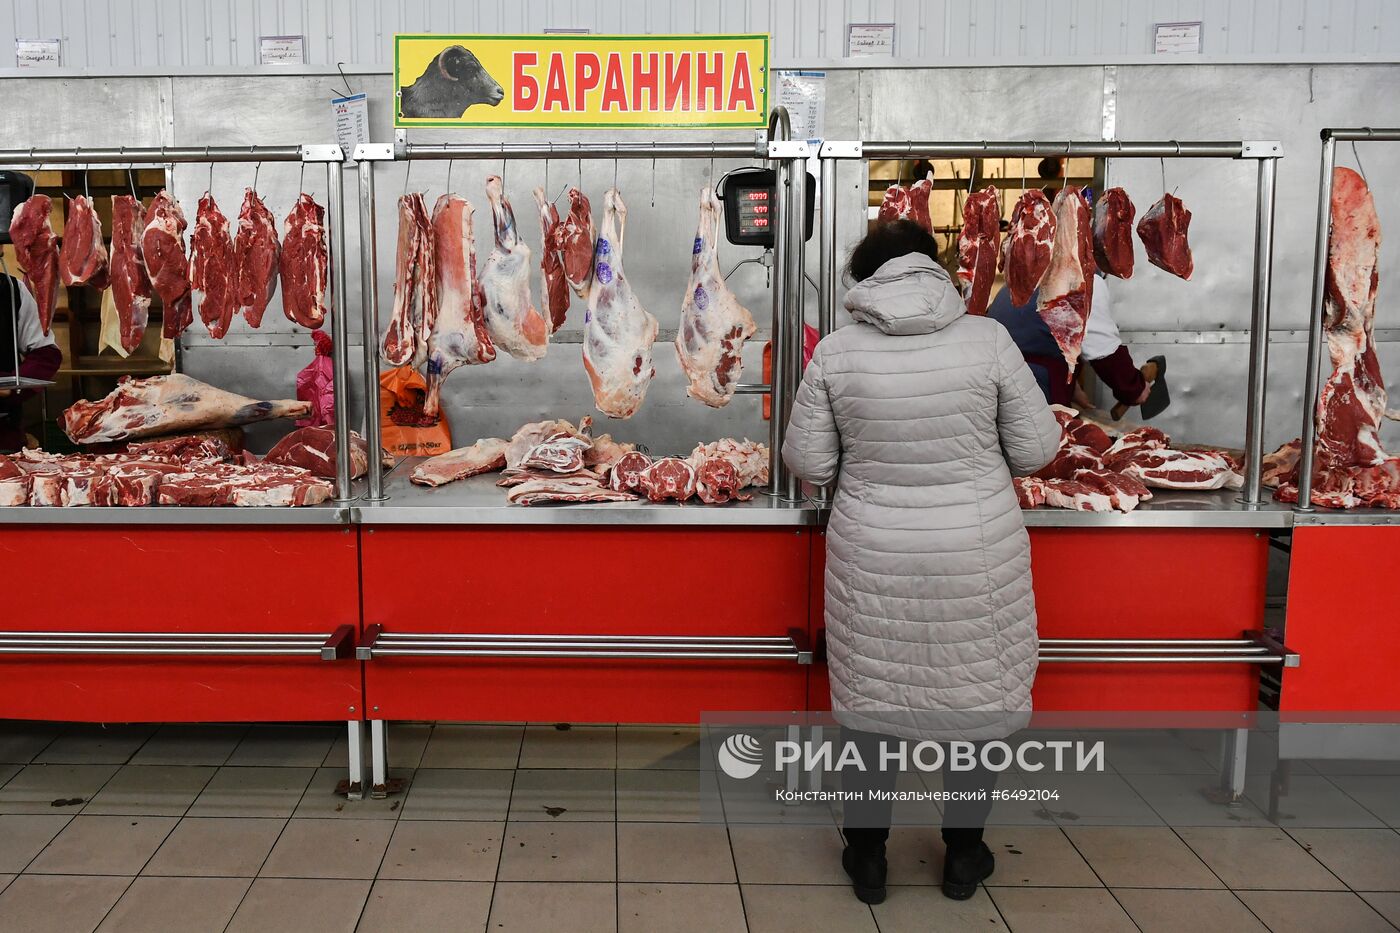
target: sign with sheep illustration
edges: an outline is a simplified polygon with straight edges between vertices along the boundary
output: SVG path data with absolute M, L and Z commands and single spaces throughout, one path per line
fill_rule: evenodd
M 738 128 L 766 126 L 768 104 L 768 35 L 395 35 L 395 127 L 635 127 Z

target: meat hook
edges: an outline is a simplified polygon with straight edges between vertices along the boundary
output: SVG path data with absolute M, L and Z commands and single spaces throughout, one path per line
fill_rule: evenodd
M 655 208 L 656 174 L 656 158 L 653 154 L 651 168 L 652 172 L 651 179 L 651 207 Z M 713 180 L 711 180 L 711 187 L 713 190 Z
M 446 193 L 450 194 L 452 189 L 451 182 L 451 178 L 453 167 L 454 159 L 449 159 L 446 180 Z M 547 162 L 546 164 L 546 171 L 547 169 Z
M 614 164 L 613 189 L 617 190 L 618 174 L 618 158 L 619 144 L 615 142 L 614 146 L 615 150 Z
M 255 165 L 255 172 L 252 187 L 255 194 L 257 191 L 257 186 L 261 165 L 261 161 L 258 161 Z
M 715 170 L 714 166 L 715 160 L 715 144 L 712 140 L 711 147 L 711 153 L 708 170 L 708 177 L 713 188 L 715 181 Z
M 411 167 L 413 163 L 411 155 L 405 160 L 405 175 L 403 192 L 402 196 L 406 196 L 408 192 L 409 180 L 411 172 Z
M 1356 147 L 1356 140 L 1351 140 L 1351 147 L 1354 159 L 1356 162 L 1358 170 L 1362 177 L 1364 182 L 1369 187 L 1368 181 Z M 1374 133 L 1373 129 L 1369 127 L 1364 127 L 1369 137 L 1373 137 Z
M 299 177 L 299 188 L 298 195 L 305 193 L 304 176 L 306 162 L 304 158 L 301 162 Z M 407 172 L 406 174 L 406 180 L 407 178 Z
M 209 174 L 206 194 L 212 195 L 212 186 L 214 167 L 214 162 L 210 158 L 210 148 L 207 144 L 206 149 L 205 156 L 209 166 Z
M 546 194 L 549 188 L 549 164 L 553 149 L 553 144 L 551 140 L 548 144 L 549 153 L 546 156 L 544 162 L 544 179 L 543 188 Z
M 504 192 L 506 179 L 506 166 L 505 144 L 503 140 L 500 145 L 501 147 L 501 156 L 502 166 L 500 175 L 502 183 L 502 187 Z

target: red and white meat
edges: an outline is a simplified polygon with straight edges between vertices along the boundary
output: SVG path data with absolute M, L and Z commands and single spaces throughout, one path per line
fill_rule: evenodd
M 141 241 L 141 254 L 155 293 L 161 298 L 163 309 L 163 337 L 176 338 L 192 323 L 193 315 L 189 278 L 189 266 L 184 240 L 187 223 L 179 203 L 165 190 L 161 190 L 154 199 L 146 215 L 146 224 Z
M 652 358 L 652 349 L 659 327 L 657 319 L 643 307 L 628 281 L 623 268 L 622 255 L 627 208 L 616 188 L 610 188 L 606 194 L 603 226 L 596 242 L 593 279 L 589 294 L 584 333 L 583 358 L 598 410 L 612 418 L 629 418 L 637 411 L 655 374 Z
M 530 291 L 530 250 L 519 234 L 514 213 L 499 176 L 492 175 L 486 179 L 486 193 L 491 206 L 495 243 L 482 272 L 482 284 L 485 296 L 484 315 L 491 337 L 496 347 L 523 361 L 534 362 L 546 354 L 551 327 L 533 303 Z
M 1087 320 L 1091 311 L 1092 283 L 1095 268 L 1089 211 L 1078 187 L 1066 186 L 1057 193 L 1053 205 L 1056 217 L 1056 226 L 1051 260 L 1040 286 L 1037 308 L 1065 358 L 1071 379 L 1077 365 Z
M 277 286 L 281 247 L 278 242 L 274 218 L 262 200 L 252 188 L 247 188 L 240 211 L 239 220 L 234 240 L 236 311 L 243 316 L 249 327 L 258 328 Z
M 551 243 L 560 255 L 567 284 L 581 298 L 587 301 L 591 287 L 595 242 L 597 237 L 589 200 L 578 188 L 570 188 L 568 193 L 571 205 L 568 215 L 554 231 Z
M 485 297 L 476 268 L 476 253 L 472 220 L 474 208 L 465 198 L 445 193 L 436 202 L 431 221 L 431 240 L 434 256 L 431 272 L 436 277 L 435 321 L 427 338 L 427 389 L 424 407 L 425 414 L 435 416 L 440 412 L 442 383 L 449 374 L 462 366 L 487 363 L 495 360 L 496 352 L 484 318 Z M 430 287 L 422 282 L 420 290 Z
M 50 333 L 52 320 L 57 304 L 57 290 L 59 274 L 59 246 L 50 222 L 52 203 L 50 198 L 41 194 L 35 194 L 15 208 L 10 224 L 9 231 L 26 285 L 36 301 L 42 332 L 46 335 Z
M 128 353 L 134 352 L 141 344 L 147 327 L 152 291 L 152 285 L 147 274 L 141 251 L 141 237 L 146 225 L 142 203 L 131 195 L 119 195 L 112 198 L 113 229 L 110 262 L 110 275 L 112 294 L 119 321 L 121 346 Z
M 437 289 L 433 228 L 421 193 L 410 193 L 400 197 L 398 204 L 399 221 L 393 306 L 382 344 L 382 355 L 387 362 L 396 366 L 420 363 L 419 354 L 427 351 L 418 345 L 422 319 L 430 301 L 436 309 Z
M 420 485 L 435 487 L 473 476 L 502 469 L 506 466 L 506 451 L 509 441 L 499 438 L 484 438 L 467 447 L 458 448 L 428 459 L 416 466 L 409 477 L 411 482 Z
M 688 382 L 687 394 L 713 408 L 724 407 L 732 399 L 743 370 L 742 355 L 744 342 L 758 330 L 754 319 L 726 283 L 718 261 L 720 204 L 712 188 L 706 187 L 700 195 L 700 220 L 692 251 L 692 267 L 682 304 L 680 324 L 675 342 L 678 357 Z
M 889 221 L 897 219 L 905 219 L 913 221 L 927 232 L 932 234 L 932 222 L 929 202 L 932 195 L 932 183 L 931 176 L 906 186 L 896 183 L 887 189 L 877 215 L 878 221 Z
M 279 263 L 281 280 L 283 310 L 290 321 L 310 329 L 321 328 L 326 316 L 331 292 L 330 257 L 325 221 L 325 210 L 310 194 L 302 193 L 286 219 Z
M 563 223 L 553 202 L 549 201 L 544 188 L 536 187 L 533 192 L 540 213 L 542 236 L 541 263 L 542 283 L 542 296 L 551 324 L 551 333 L 557 332 L 565 321 L 570 301 L 570 292 L 560 248 Z
M 303 417 L 309 412 L 310 404 L 296 400 L 259 401 L 219 389 L 180 373 L 141 379 L 124 377 L 109 395 L 97 401 L 78 401 L 62 414 L 63 429 L 72 442 L 86 444 L 139 438 L 219 427 L 237 426 L 270 419 Z
M 1106 274 L 1125 279 L 1131 278 L 1134 264 L 1133 225 L 1136 210 L 1126 192 L 1120 186 L 1106 190 L 1099 198 L 1094 205 L 1093 242 L 1094 254 L 1098 269 Z
M 1010 224 L 1000 260 L 1013 305 L 1019 307 L 1028 303 L 1044 277 L 1051 260 L 1056 228 L 1056 217 L 1050 201 L 1041 190 L 1033 189 L 1025 192 L 1013 208 Z
M 103 240 L 101 222 L 90 198 L 80 195 L 69 200 L 59 259 L 60 276 L 65 286 L 89 285 L 98 289 L 106 289 L 109 283 L 107 250 Z
M 963 209 L 963 224 L 958 241 L 959 268 L 956 275 L 962 285 L 968 313 L 985 316 L 995 275 L 1000 245 L 1000 229 L 1001 211 L 1000 198 L 995 187 L 989 186 L 968 196 Z
M 1191 215 L 1182 202 L 1170 193 L 1166 194 L 1150 208 L 1137 224 L 1137 233 L 1145 248 L 1149 261 L 1160 268 L 1183 279 L 1189 279 L 1193 271 L 1193 260 L 1188 238 L 1188 232 Z
M 237 306 L 236 265 L 234 244 L 228 220 L 219 209 L 210 192 L 205 192 L 198 204 L 194 231 L 191 237 L 189 274 L 192 292 L 199 305 L 199 314 L 211 337 L 219 339 L 227 333 Z

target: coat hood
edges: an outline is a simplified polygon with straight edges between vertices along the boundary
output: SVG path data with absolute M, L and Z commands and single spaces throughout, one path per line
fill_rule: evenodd
M 845 299 L 845 306 L 855 321 L 869 324 L 892 336 L 927 334 L 941 329 L 966 313 L 965 304 L 943 267 L 924 254 L 911 253 L 887 261 L 871 276 L 851 289 Z

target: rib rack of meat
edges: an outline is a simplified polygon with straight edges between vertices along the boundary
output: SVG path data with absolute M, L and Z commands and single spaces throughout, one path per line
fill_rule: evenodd
M 309 412 L 311 404 L 295 400 L 259 401 L 219 389 L 185 375 L 177 373 L 141 379 L 124 377 L 109 395 L 97 401 L 78 401 L 64 411 L 62 419 L 65 432 L 72 442 L 86 444 L 139 438 L 208 428 L 243 425 L 267 419 L 304 417 Z
M 743 307 L 725 281 L 718 262 L 718 247 L 720 204 L 711 187 L 705 187 L 700 195 L 700 220 L 693 247 L 691 272 L 682 306 L 680 324 L 675 341 L 678 357 L 688 381 L 687 391 L 690 396 L 714 408 L 724 407 L 732 398 L 743 369 L 742 356 L 744 342 L 756 332 L 757 326 L 749 311 Z
M 424 461 L 414 468 L 410 476 L 410 481 L 415 484 L 433 487 L 504 468 L 506 464 L 506 451 L 509 441 L 499 438 L 482 438 L 469 446 L 452 450 Z
M 146 216 L 147 222 L 141 241 L 141 254 L 155 292 L 161 298 L 163 309 L 163 335 L 168 338 L 178 337 L 193 321 L 193 314 L 189 280 L 189 267 L 184 240 L 187 224 L 179 203 L 163 189 L 154 198 Z
M 330 259 L 327 233 L 325 227 L 325 209 L 309 194 L 302 192 L 286 219 L 280 257 L 280 268 L 283 308 L 289 320 L 309 329 L 319 328 L 325 320 L 331 290 Z
M 280 253 L 274 218 L 262 200 L 252 188 L 247 188 L 240 212 L 234 241 L 235 267 L 234 284 L 237 301 L 236 312 L 241 313 L 250 328 L 258 328 L 277 287 Z
M 594 256 L 594 248 L 597 235 L 588 198 L 578 188 L 570 188 L 568 192 L 571 204 L 570 211 L 562 223 L 554 231 L 553 245 L 560 253 L 566 281 L 576 294 L 586 301 L 591 288 Z
M 877 217 L 878 221 L 888 221 L 898 219 L 912 220 L 927 232 L 932 233 L 932 222 L 929 205 L 929 201 L 932 195 L 932 174 L 907 186 L 897 183 L 888 187 L 883 198 Z
M 472 219 L 475 208 L 466 200 L 451 193 L 438 197 L 433 213 L 431 237 L 434 259 L 431 270 L 437 281 L 435 321 L 426 341 L 427 361 L 427 389 L 424 408 L 425 414 L 435 417 L 440 411 L 442 383 L 450 373 L 462 366 L 492 362 L 497 354 L 484 318 L 485 297 L 476 269 L 476 255 Z M 424 282 L 419 291 L 432 287 Z
M 120 195 L 112 197 L 112 245 L 110 261 L 110 274 L 112 294 L 119 320 L 121 346 L 129 353 L 134 352 L 141 344 L 147 327 L 152 288 L 141 254 L 141 234 L 145 227 L 145 215 L 141 202 L 131 195 Z
M 962 283 L 968 314 L 985 315 L 995 274 L 1000 244 L 1001 203 L 995 186 L 989 186 L 985 189 L 970 194 L 963 207 L 963 224 L 958 240 L 959 265 L 957 276 Z
M 495 345 L 517 359 L 535 361 L 545 356 L 551 327 L 534 305 L 530 292 L 530 249 L 520 237 L 512 207 L 504 193 L 501 177 L 493 175 L 486 179 L 486 192 L 491 205 L 495 243 L 482 271 L 482 283 L 485 295 L 485 320 Z
M 232 321 L 237 301 L 235 251 L 228 220 L 219 209 L 211 194 L 206 191 L 199 201 L 194 231 L 191 236 L 190 281 L 192 292 L 198 300 L 200 317 L 212 338 L 219 339 L 225 335 Z
M 1330 230 L 1324 294 L 1323 327 L 1333 370 L 1321 389 L 1316 418 L 1317 429 L 1311 496 L 1313 504 L 1335 508 L 1375 507 L 1400 508 L 1400 457 L 1388 455 L 1380 443 L 1381 419 L 1400 417 L 1387 408 L 1387 395 L 1373 336 L 1376 297 L 1379 281 L 1380 229 L 1372 195 L 1363 178 L 1348 168 L 1336 168 L 1333 173 Z M 1297 460 L 1275 495 L 1282 501 L 1297 501 Z
M 1041 190 L 1033 189 L 1024 193 L 1013 208 L 1010 227 L 1004 242 L 1001 263 L 1013 305 L 1020 307 L 1028 303 L 1043 278 L 1050 263 L 1056 228 L 1056 217 L 1050 201 Z
M 626 219 L 626 206 L 616 188 L 610 188 L 605 197 L 604 222 L 596 244 L 593 280 L 585 322 L 583 357 L 598 410 L 612 418 L 629 418 L 640 406 L 655 372 L 652 360 L 652 347 L 658 331 L 658 321 L 641 304 L 627 281 L 622 262 L 623 238 Z
M 1067 363 L 1071 380 L 1077 365 L 1087 320 L 1091 311 L 1092 283 L 1094 264 L 1089 211 L 1078 187 L 1066 185 L 1055 197 L 1053 204 L 1056 220 L 1054 243 L 1050 262 L 1040 286 L 1038 301 L 1038 312 L 1053 335 Z
M 418 338 L 426 292 L 434 292 L 435 251 L 431 224 L 421 192 L 402 195 L 398 202 L 398 232 L 393 306 L 382 344 L 382 354 L 386 361 L 397 366 L 414 363 L 419 351 Z
M 1125 279 L 1131 278 L 1134 262 L 1134 251 L 1132 239 L 1135 208 L 1126 192 L 1120 187 L 1113 187 L 1102 193 L 1094 207 L 1093 236 L 1094 255 L 1098 268 L 1106 274 Z
M 598 479 L 584 476 L 563 476 L 530 480 L 511 489 L 507 495 L 507 501 L 512 504 L 527 506 L 541 502 L 561 502 L 568 503 L 634 501 L 637 497 L 631 493 L 614 490 L 603 486 Z
M 1167 193 L 1146 212 L 1137 225 L 1137 232 L 1145 248 L 1149 261 L 1160 268 L 1183 279 L 1189 279 L 1193 271 L 1193 259 L 1188 240 L 1188 231 L 1191 215 L 1182 202 L 1171 193 Z
M 559 245 L 563 238 L 562 229 L 563 225 L 556 206 L 548 200 L 544 188 L 536 187 L 533 192 L 540 214 L 542 233 L 541 266 L 542 278 L 542 297 L 551 322 L 551 333 L 557 332 L 565 321 L 570 301 L 570 289 L 565 274 L 562 254 Z
M 15 208 L 9 230 L 26 285 L 36 300 L 42 332 L 46 335 L 50 332 L 52 319 L 56 308 L 59 271 L 59 246 L 50 222 L 52 203 L 50 197 L 36 193 Z
M 65 286 L 89 285 L 98 289 L 108 288 L 108 256 L 102 233 L 101 222 L 89 197 L 79 195 L 69 200 L 59 259 L 60 275 Z

